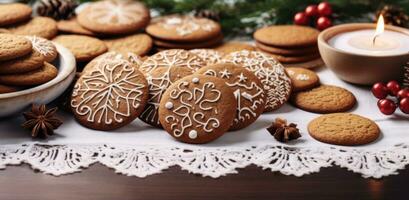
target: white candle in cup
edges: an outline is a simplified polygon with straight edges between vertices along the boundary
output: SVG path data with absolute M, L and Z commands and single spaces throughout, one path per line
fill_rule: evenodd
M 366 29 L 358 30 L 339 34 L 331 38 L 328 42 L 332 47 L 351 53 L 356 54 L 372 56 L 388 56 L 404 54 L 409 52 L 409 35 L 402 33 L 388 30 L 384 30 L 384 25 L 383 18 L 382 15 L 378 21 L 377 30 Z

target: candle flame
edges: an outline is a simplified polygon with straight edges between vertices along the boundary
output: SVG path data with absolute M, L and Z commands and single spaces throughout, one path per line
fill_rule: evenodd
M 373 45 L 375 45 L 376 38 L 384 32 L 384 19 L 382 14 L 381 14 L 378 19 L 376 29 L 375 34 L 373 38 Z

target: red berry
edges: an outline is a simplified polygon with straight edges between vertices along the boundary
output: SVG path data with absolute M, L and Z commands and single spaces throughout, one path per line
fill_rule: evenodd
M 294 17 L 294 23 L 297 25 L 308 25 L 309 23 L 309 19 L 307 15 L 303 12 L 301 12 L 297 13 Z
M 330 19 L 326 17 L 320 16 L 322 17 L 319 17 L 317 21 L 316 26 L 319 30 L 323 30 L 333 25 L 332 24 L 332 23 Z
M 402 98 L 399 103 L 399 107 L 402 112 L 406 114 L 409 114 L 409 97 L 404 97 L 406 98 Z
M 400 87 L 400 86 L 398 82 L 393 80 L 394 81 L 389 81 L 386 86 L 388 88 L 389 92 L 389 94 L 393 96 L 397 96 L 398 91 L 399 93 Z
M 372 88 L 372 92 L 375 97 L 379 99 L 383 99 L 387 97 L 388 93 L 388 89 L 383 83 L 379 82 L 377 83 L 375 83 Z
M 321 2 L 318 6 L 318 13 L 322 16 L 330 16 L 332 13 L 332 8 L 330 4 L 331 3 L 325 2 Z
M 317 5 L 309 5 L 307 8 L 306 6 L 305 13 L 308 17 L 313 17 L 318 16 L 319 12 L 318 14 L 318 9 Z
M 402 99 L 406 97 L 409 97 L 409 88 L 407 88 L 399 90 L 399 92 L 397 94 L 398 99 Z
M 382 113 L 386 115 L 390 115 L 394 113 L 397 107 L 395 103 L 392 100 L 388 99 L 382 99 L 378 101 L 378 107 Z

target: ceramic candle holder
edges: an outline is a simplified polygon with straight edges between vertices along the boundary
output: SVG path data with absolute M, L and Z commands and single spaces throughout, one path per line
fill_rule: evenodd
M 385 82 L 392 80 L 400 80 L 402 77 L 404 66 L 409 60 L 409 50 L 408 52 L 395 55 L 364 55 L 346 51 L 335 48 L 329 44 L 329 40 L 338 34 L 365 29 L 375 29 L 377 24 L 357 23 L 354 24 L 349 24 L 334 26 L 320 33 L 318 40 L 318 45 L 321 56 L 327 67 L 331 69 L 338 77 L 345 81 L 356 84 L 366 85 L 370 85 L 380 81 Z M 407 29 L 386 25 L 384 30 L 388 30 L 403 33 L 409 36 L 409 30 Z

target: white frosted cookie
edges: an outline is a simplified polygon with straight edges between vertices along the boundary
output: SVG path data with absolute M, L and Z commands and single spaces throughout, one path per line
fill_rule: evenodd
M 31 41 L 33 48 L 43 56 L 46 62 L 51 62 L 55 60 L 58 55 L 57 49 L 56 48 L 54 44 L 50 41 L 46 39 L 40 37 L 34 36 L 24 36 Z

